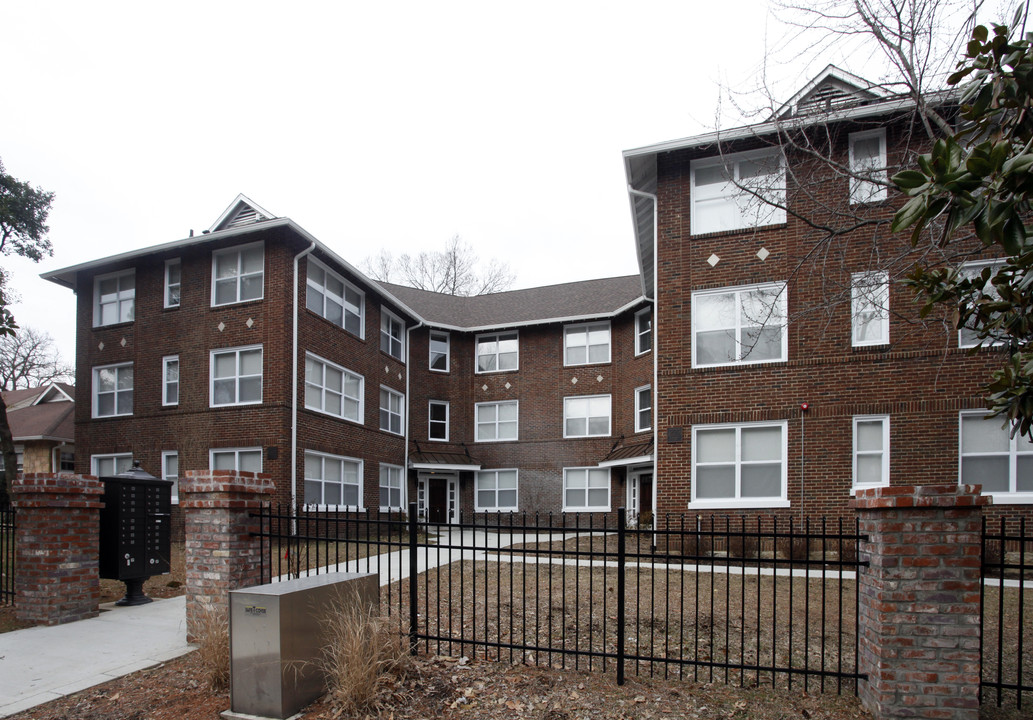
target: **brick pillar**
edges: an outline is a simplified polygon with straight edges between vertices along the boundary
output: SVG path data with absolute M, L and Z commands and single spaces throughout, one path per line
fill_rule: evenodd
M 99 516 L 103 486 L 95 477 L 70 474 L 41 474 L 19 475 L 12 484 L 11 494 L 16 510 L 16 542 L 15 613 L 19 620 L 48 625 L 56 625 L 95 616 L 99 613 Z
M 185 557 L 187 636 L 189 641 L 196 636 L 202 603 L 206 601 L 225 608 L 230 590 L 260 584 L 260 539 L 251 537 L 251 532 L 259 530 L 258 519 L 249 517 L 274 490 L 270 475 L 217 470 L 212 471 L 187 471 L 179 486 L 180 504 L 185 520 Z
M 861 534 L 870 536 L 861 553 L 871 563 L 859 576 L 859 670 L 869 676 L 859 687 L 859 697 L 877 720 L 902 717 L 959 720 L 977 720 L 979 714 L 980 644 L 981 521 L 983 508 L 991 499 L 980 495 L 979 485 L 938 485 L 889 487 L 858 491 L 853 504 L 859 515 Z

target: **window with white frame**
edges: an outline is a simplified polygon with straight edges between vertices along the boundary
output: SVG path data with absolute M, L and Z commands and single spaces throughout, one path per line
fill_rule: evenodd
M 853 489 L 885 486 L 889 485 L 890 434 L 889 436 L 890 421 L 889 416 L 854 416 L 853 421 Z
M 888 274 L 884 272 L 864 272 L 851 274 L 851 307 L 852 345 L 855 347 L 887 344 L 889 340 L 889 285 Z
M 475 408 L 476 442 L 518 440 L 518 418 L 519 414 L 518 401 L 476 403 Z
M 381 308 L 381 339 L 380 346 L 382 351 L 399 360 L 404 360 L 404 323 L 397 317 L 384 308 Z
M 98 418 L 131 415 L 133 411 L 134 369 L 132 362 L 93 368 L 93 417 Z
M 132 453 L 121 453 L 117 454 L 103 454 L 91 456 L 91 474 L 97 477 L 109 477 L 117 475 L 132 469 L 133 458 Z
M 448 332 L 432 331 L 429 334 L 429 366 L 430 370 L 440 372 L 448 372 L 450 367 L 450 337 Z
M 163 379 L 162 402 L 163 406 L 171 406 L 179 404 L 180 377 L 179 356 L 165 356 L 162 361 L 163 371 Z
M 640 355 L 650 351 L 652 346 L 652 308 L 646 308 L 635 314 L 635 330 L 636 334 L 635 345 L 635 354 Z
M 1012 438 L 1009 426 L 1002 426 L 1003 420 L 999 417 L 986 418 L 984 410 L 960 413 L 960 458 L 959 481 L 964 484 L 981 484 L 983 493 L 994 495 L 995 501 L 1033 503 L 1033 442 L 1017 433 Z
M 692 318 L 693 338 L 692 349 L 693 367 L 700 367 L 785 361 L 787 357 L 787 317 L 786 286 L 780 282 L 767 284 L 696 292 L 692 296 Z
M 565 326 L 564 331 L 564 364 L 568 366 L 601 363 L 606 363 L 610 361 L 610 322 L 600 322 Z
M 975 299 L 982 297 L 991 300 L 1000 300 L 999 290 L 991 282 L 1002 264 L 1002 260 L 990 260 L 965 263 L 959 270 L 960 279 L 972 280 L 979 289 L 979 293 Z M 959 348 L 971 348 L 980 345 L 979 331 L 972 320 L 958 331 Z M 982 341 L 984 346 L 1001 345 L 1005 340 L 996 340 L 992 336 Z
M 646 386 L 640 387 L 635 390 L 635 432 L 641 432 L 651 429 L 652 411 L 652 393 L 651 386 Z
M 693 426 L 692 434 L 692 503 L 700 505 L 762 507 L 788 507 L 786 484 L 787 435 L 785 422 Z
M 260 242 L 213 252 L 212 289 L 212 306 L 218 306 L 260 299 L 264 296 L 264 245 Z
M 518 510 L 518 471 L 514 469 L 480 471 L 476 472 L 475 511 L 480 512 L 514 512 Z
M 568 397 L 564 398 L 564 437 L 569 438 L 600 436 L 607 436 L 611 434 L 610 426 L 611 414 L 611 395 L 595 395 L 589 396 Z
M 170 308 L 179 307 L 181 300 L 180 294 L 181 286 L 181 262 L 179 258 L 176 258 L 165 261 L 164 284 L 164 308 Z
M 212 407 L 261 403 L 263 391 L 263 350 L 261 346 L 246 347 L 215 350 L 211 351 L 211 376 L 210 403 Z
M 518 369 L 519 363 L 519 354 L 518 333 L 513 332 L 477 336 L 476 341 L 476 372 L 481 373 L 514 370 Z
M 173 504 L 178 504 L 179 500 L 178 482 L 179 478 L 179 460 L 177 451 L 163 451 L 161 455 L 161 465 L 162 479 L 172 482 L 171 495 Z
M 449 437 L 449 402 L 445 401 L 431 400 L 428 404 L 428 436 L 429 440 L 447 441 Z
M 262 450 L 259 446 L 246 448 L 229 448 L 209 449 L 209 461 L 211 470 L 228 470 L 236 472 L 244 472 L 261 473 L 263 465 Z
M 786 186 L 785 167 L 781 152 L 777 149 L 765 149 L 691 161 L 690 165 L 691 187 L 691 233 L 695 235 L 782 223 L 786 221 L 785 202 Z
M 306 357 L 305 395 L 305 407 L 313 410 L 362 424 L 364 420 L 363 406 L 364 384 L 363 377 L 331 362 L 307 352 Z
M 317 506 L 340 506 L 358 509 L 363 507 L 361 490 L 362 468 L 362 460 L 312 451 L 305 451 L 304 460 L 304 501 L 306 505 Z
M 608 512 L 610 508 L 610 470 L 605 468 L 564 468 L 563 483 L 563 512 Z
M 127 322 L 132 322 L 135 318 L 135 271 L 132 269 L 109 274 L 96 277 L 94 284 L 94 327 Z
M 400 393 L 382 386 L 380 392 L 380 429 L 396 434 L 402 435 L 403 430 L 403 418 L 404 396 Z
M 380 467 L 379 490 L 379 502 L 381 511 L 399 511 L 405 509 L 405 491 L 403 479 L 403 467 L 381 463 Z
M 326 266 L 309 257 L 307 269 L 307 281 L 306 308 L 360 338 L 364 336 L 364 294 Z
M 871 130 L 849 134 L 849 165 L 850 169 L 849 192 L 851 204 L 871 203 L 885 200 L 888 196 L 887 186 L 888 178 L 886 150 L 886 128 Z

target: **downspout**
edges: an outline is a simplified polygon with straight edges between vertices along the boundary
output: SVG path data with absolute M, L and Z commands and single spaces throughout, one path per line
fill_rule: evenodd
M 301 258 L 311 253 L 317 245 L 314 240 L 308 248 L 294 256 L 293 265 L 293 295 L 292 344 L 292 382 L 291 425 L 291 511 L 293 515 L 297 508 L 297 442 L 298 392 L 299 386 L 298 377 L 299 365 L 298 361 L 299 291 L 299 262 Z
M 634 189 L 629 183 L 628 190 L 631 195 L 651 200 L 653 207 L 653 231 L 652 246 L 653 250 L 652 285 L 652 297 L 646 296 L 647 300 L 652 302 L 652 335 L 651 339 L 653 360 L 652 377 L 652 391 L 653 395 L 652 410 L 652 425 L 654 433 L 654 469 L 652 486 L 653 528 L 654 534 L 657 528 L 658 469 L 659 449 L 658 402 L 659 395 L 658 386 L 658 367 L 659 333 L 657 292 L 658 278 L 658 199 L 657 195 Z M 654 536 L 654 546 L 656 541 Z
M 411 405 L 410 380 L 411 362 L 411 332 L 425 325 L 421 319 L 416 325 L 407 328 L 406 333 L 405 355 L 406 361 L 405 396 L 404 451 L 403 480 L 405 484 L 406 496 L 405 508 L 407 512 L 409 506 L 408 489 L 409 457 L 409 446 L 411 417 L 410 413 Z

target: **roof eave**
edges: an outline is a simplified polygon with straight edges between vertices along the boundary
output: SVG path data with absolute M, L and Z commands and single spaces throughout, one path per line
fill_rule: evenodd
M 560 316 L 513 322 L 474 326 L 463 326 L 426 320 L 426 325 L 434 329 L 446 330 L 458 332 L 484 332 L 494 330 L 518 328 L 547 324 L 581 322 L 604 318 L 611 319 L 640 305 L 645 302 L 649 302 L 648 298 L 640 296 L 633 300 L 613 310 L 580 315 Z

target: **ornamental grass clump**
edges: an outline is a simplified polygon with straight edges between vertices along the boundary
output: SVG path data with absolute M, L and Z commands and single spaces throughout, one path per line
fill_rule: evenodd
M 205 600 L 200 603 L 200 620 L 195 639 L 204 680 L 212 691 L 221 692 L 227 690 L 230 674 L 230 653 L 227 608 Z

